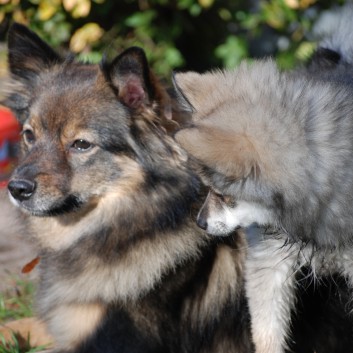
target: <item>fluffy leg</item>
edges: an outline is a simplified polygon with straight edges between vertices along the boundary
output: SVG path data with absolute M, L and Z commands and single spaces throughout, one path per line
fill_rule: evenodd
M 298 249 L 293 245 L 284 245 L 284 239 L 260 239 L 263 235 L 258 233 L 256 241 L 249 241 L 249 249 L 248 258 L 246 264 L 246 289 L 251 317 L 253 338 L 257 353 L 283 353 L 286 347 L 286 340 L 289 334 L 290 318 L 291 310 L 295 304 L 295 280 L 294 267 L 298 259 Z
M 350 291 L 350 297 L 351 299 L 349 304 L 347 308 L 347 312 L 349 312 L 351 316 L 352 314 L 353 316 L 353 265 L 352 250 L 350 247 L 345 251 L 343 252 L 339 259 L 335 260 L 338 262 L 338 266 L 341 267 L 342 275 L 346 277 L 347 279 L 347 283 L 349 287 Z

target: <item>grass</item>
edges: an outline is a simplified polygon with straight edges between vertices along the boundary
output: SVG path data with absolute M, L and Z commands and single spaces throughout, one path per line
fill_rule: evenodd
M 13 279 L 13 287 L 5 292 L 0 294 L 0 324 L 9 321 L 33 316 L 33 309 L 32 305 L 33 301 L 34 285 L 33 283 L 19 279 Z M 12 342 L 5 341 L 5 339 L 0 333 L 0 353 L 34 353 L 42 350 L 46 347 L 31 347 L 29 343 L 31 338 L 27 336 L 27 340 L 20 339 L 14 335 L 12 337 Z
M 0 293 L 0 323 L 11 320 L 14 320 L 32 316 L 33 314 L 33 309 L 32 305 L 33 301 L 34 285 L 32 282 L 25 281 L 20 279 L 14 279 L 14 287 L 4 293 Z
M 29 343 L 30 342 L 30 338 L 29 336 L 25 342 L 20 342 L 16 336 L 14 334 L 12 337 L 12 342 L 6 342 L 3 336 L 0 333 L 0 353 L 33 353 L 41 351 L 45 349 L 46 348 L 45 346 L 31 347 Z

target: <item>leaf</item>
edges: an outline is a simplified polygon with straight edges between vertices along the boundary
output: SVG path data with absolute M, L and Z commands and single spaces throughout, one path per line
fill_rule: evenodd
M 22 12 L 24 11 L 19 10 L 15 10 L 13 14 L 13 19 L 17 22 L 24 24 L 28 24 L 28 22 L 24 13 Z
M 89 45 L 99 40 L 102 36 L 104 32 L 104 31 L 98 24 L 94 23 L 87 23 L 87 24 L 77 30 L 76 31 L 73 35 L 70 42 L 70 49 L 75 52 L 79 52 L 86 48 Z
M 60 0 L 42 0 L 39 5 L 38 10 L 38 16 L 39 20 L 44 21 L 46 21 L 50 19 L 59 9 L 61 4 Z
M 71 15 L 75 18 L 85 17 L 89 14 L 91 7 L 91 1 L 89 0 L 62 0 L 63 2 L 63 6 L 66 11 L 71 13 Z
M 228 68 L 233 68 L 237 66 L 243 58 L 247 57 L 247 51 L 245 41 L 235 36 L 229 36 L 224 44 L 217 47 L 215 51 L 215 55 L 223 61 L 223 65 Z
M 102 54 L 101 53 L 96 51 L 91 51 L 93 52 L 85 53 L 79 53 L 77 57 L 84 62 L 88 62 L 91 63 L 96 64 L 100 62 L 102 58 Z
M 170 47 L 165 50 L 165 58 L 171 67 L 177 67 L 181 66 L 184 62 L 183 58 L 181 54 L 177 49 L 173 47 Z
M 297 49 L 295 53 L 296 58 L 303 61 L 308 59 L 313 53 L 316 47 L 316 45 L 315 43 L 307 42 L 302 42 Z
M 214 2 L 214 0 L 198 0 L 198 4 L 199 3 L 201 7 L 206 8 L 208 8 L 212 6 Z
M 298 9 L 299 7 L 299 0 L 284 0 L 286 5 L 291 8 L 294 9 Z
M 63 0 L 63 5 L 64 9 L 68 12 L 71 12 L 77 3 L 77 0 Z
M 153 20 L 156 16 L 156 12 L 152 10 L 147 10 L 149 11 L 139 12 L 135 13 L 127 18 L 125 22 L 127 26 L 134 27 L 134 28 L 148 26 Z
M 76 6 L 73 8 L 72 13 L 71 13 L 74 18 L 86 17 L 89 13 L 91 8 L 91 4 L 90 0 L 76 0 Z

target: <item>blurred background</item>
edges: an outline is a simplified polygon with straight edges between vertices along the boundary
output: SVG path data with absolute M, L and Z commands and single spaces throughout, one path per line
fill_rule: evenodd
M 202 71 L 216 67 L 234 67 L 245 57 L 256 58 L 270 55 L 276 58 L 281 68 L 290 68 L 308 58 L 315 47 L 315 32 L 313 26 L 322 15 L 336 6 L 341 5 L 346 1 L 286 0 L 134 0 L 0 0 L 0 70 L 4 71 L 6 67 L 6 52 L 5 47 L 6 33 L 10 23 L 16 21 L 27 25 L 57 49 L 78 53 L 80 57 L 95 62 L 99 61 L 103 52 L 113 52 L 113 55 L 132 45 L 139 45 L 144 48 L 155 71 L 161 76 L 168 78 L 172 69 L 193 70 Z

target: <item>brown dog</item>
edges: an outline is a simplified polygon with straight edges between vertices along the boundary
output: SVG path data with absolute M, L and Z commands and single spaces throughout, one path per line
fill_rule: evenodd
M 168 96 L 149 69 L 144 52 L 138 48 L 129 48 L 110 63 L 103 61 L 100 66 L 79 63 L 72 58 L 64 59 L 33 33 L 21 25 L 14 24 L 9 33 L 9 65 L 12 77 L 7 94 L 6 105 L 12 109 L 23 126 L 22 158 L 9 183 L 12 201 L 29 215 L 29 222 L 40 249 L 40 280 L 37 301 L 38 310 L 56 341 L 57 352 L 126 352 L 163 353 L 202 352 L 247 353 L 252 351 L 248 317 L 243 290 L 242 272 L 244 257 L 242 235 L 225 242 L 211 239 L 195 225 L 199 188 L 198 180 L 189 167 L 186 155 L 166 132 L 173 125 L 169 119 L 170 103 Z

